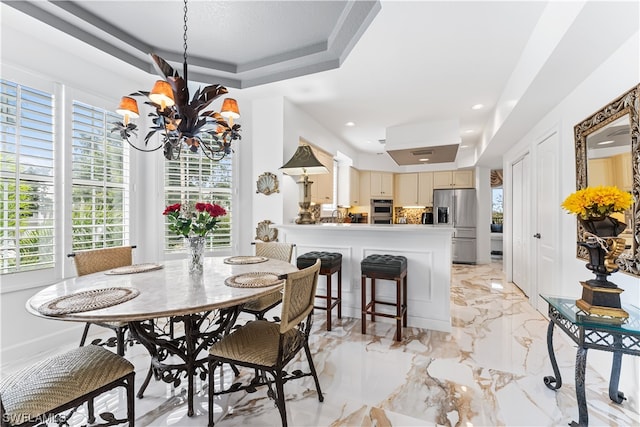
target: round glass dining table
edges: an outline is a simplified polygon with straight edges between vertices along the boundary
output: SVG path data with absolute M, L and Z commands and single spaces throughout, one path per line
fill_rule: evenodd
M 188 260 L 173 260 L 155 264 L 142 264 L 66 279 L 41 290 L 27 301 L 26 308 L 33 315 L 56 320 L 100 323 L 115 322 L 127 322 L 134 336 L 149 352 L 152 358 L 151 368 L 138 394 L 140 398 L 152 376 L 177 386 L 185 373 L 188 380 L 188 416 L 193 416 L 194 377 L 199 374 L 203 378 L 206 374 L 206 360 L 209 346 L 229 331 L 235 322 L 243 304 L 264 295 L 280 291 L 284 282 L 278 277 L 297 270 L 293 264 L 282 261 L 250 256 L 205 258 L 203 273 L 199 275 L 189 274 Z M 170 318 L 171 332 L 159 328 L 155 319 Z M 176 333 L 173 329 L 173 325 L 182 325 Z

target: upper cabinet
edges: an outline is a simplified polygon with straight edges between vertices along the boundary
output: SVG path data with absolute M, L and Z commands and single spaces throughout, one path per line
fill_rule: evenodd
M 364 201 L 360 198 L 360 175 L 358 170 L 350 166 L 349 171 L 349 205 L 354 206 L 365 205 Z M 367 205 L 369 202 L 367 199 Z
M 613 168 L 615 176 L 613 177 L 617 187 L 625 191 L 632 191 L 632 179 L 633 175 L 631 154 L 630 151 L 625 153 L 616 155 L 612 157 Z
M 631 156 L 631 152 L 606 157 L 591 159 L 588 160 L 588 182 L 589 186 L 615 186 L 625 191 L 631 191 L 632 187 L 632 173 L 631 169 L 632 165 Z
M 452 188 L 474 188 L 474 170 L 457 170 L 455 171 L 443 171 L 433 172 L 433 189 Z
M 394 174 L 387 172 L 378 172 L 372 171 L 370 174 L 370 194 L 371 198 L 381 197 L 384 198 L 393 198 L 393 190 Z
M 589 183 L 590 186 L 602 186 L 615 185 L 613 176 L 612 159 L 608 157 L 606 158 L 588 159 Z
M 418 205 L 418 173 L 403 173 L 401 174 L 396 174 L 395 179 L 395 192 L 394 205 L 399 206 L 414 206 Z
M 360 205 L 369 205 L 371 197 L 371 171 L 359 171 L 359 191 Z
M 433 172 L 422 172 L 418 174 L 418 206 L 433 206 L 433 197 L 434 181 Z
M 328 153 L 310 144 L 309 144 L 318 160 L 330 171 L 326 174 L 319 174 L 309 175 L 309 180 L 313 182 L 311 186 L 311 199 L 313 203 L 320 204 L 328 204 L 333 203 L 333 181 L 334 177 L 333 170 L 333 157 Z
M 422 172 L 420 173 L 404 173 L 395 175 L 395 191 L 394 204 L 398 206 L 432 206 L 433 202 L 433 172 Z

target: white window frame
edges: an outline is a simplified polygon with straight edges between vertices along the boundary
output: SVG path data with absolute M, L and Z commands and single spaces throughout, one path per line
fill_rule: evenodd
M 199 151 L 195 154 L 183 149 L 181 159 L 190 158 L 198 161 L 199 176 L 188 176 L 188 179 L 196 180 L 196 184 L 183 183 L 179 186 L 168 186 L 167 182 L 169 162 L 180 162 L 181 160 L 173 161 L 163 160 L 163 175 L 164 193 L 163 206 L 167 206 L 174 203 L 187 203 L 192 210 L 195 202 L 218 203 L 227 210 L 227 215 L 223 217 L 221 226 L 214 232 L 208 234 L 205 248 L 205 252 L 217 255 L 231 254 L 234 242 L 232 214 L 235 200 L 234 194 L 235 166 L 232 154 L 221 161 L 230 168 L 225 178 L 230 184 L 229 188 L 210 186 L 212 180 L 200 179 L 202 177 L 207 177 L 206 172 L 209 168 L 205 168 L 203 176 L 203 165 L 209 161 L 211 169 L 215 169 L 220 163 L 209 159 Z M 181 245 L 180 238 L 168 229 L 166 218 L 163 222 L 163 232 L 162 247 L 167 258 L 172 258 L 178 255 L 184 256 L 187 250 Z M 220 239 L 220 233 L 225 233 L 228 244 L 217 245 L 213 242 Z M 169 200 L 166 196 L 172 193 L 181 193 L 179 200 L 174 196 Z M 170 243 L 176 244 L 175 249 L 171 250 Z M 223 195 L 223 198 L 216 197 L 216 194 Z M 214 179 L 213 184 L 218 184 Z
M 70 190 L 71 208 L 69 212 L 71 216 L 71 238 L 70 251 L 82 250 L 127 245 L 130 241 L 130 199 L 129 187 L 130 183 L 130 164 L 129 155 L 130 149 L 126 141 L 122 141 L 122 167 L 122 183 L 114 182 L 109 179 L 106 160 L 98 172 L 103 174 L 103 180 L 73 178 L 74 162 L 74 157 L 72 153 L 69 162 L 72 172 L 71 188 Z M 83 245 L 78 241 L 80 237 L 73 233 L 74 229 L 73 220 L 74 207 L 73 203 L 74 191 L 78 187 L 101 189 L 105 191 L 112 190 L 118 190 L 122 192 L 123 199 L 122 204 L 122 221 L 118 226 L 122 228 L 122 236 L 114 241 L 106 241 L 106 230 L 92 233 L 100 239 L 93 241 L 91 245 Z M 114 138 L 110 131 L 113 127 L 112 123 L 119 119 L 107 109 L 75 99 L 69 99 L 72 111 L 70 123 L 71 128 L 70 139 L 72 147 L 75 147 L 75 136 L 74 131 L 76 120 L 75 111 L 76 107 L 95 110 L 99 113 L 104 113 L 104 120 L 102 124 L 105 138 L 105 143 L 99 142 L 99 150 L 96 154 L 106 156 L 108 149 L 115 146 L 108 141 Z M 107 213 L 107 203 L 98 199 L 97 204 L 102 204 L 102 212 Z M 95 227 L 99 230 L 100 224 Z M 89 160 L 94 159 L 90 156 Z
M 55 198 L 59 195 L 59 190 L 57 184 L 59 179 L 58 174 L 57 149 L 59 124 L 61 120 L 60 115 L 60 107 L 59 94 L 56 85 L 41 79 L 36 78 L 18 73 L 14 76 L 11 68 L 7 67 L 3 69 L 3 80 L 14 83 L 23 88 L 44 92 L 52 96 L 53 136 L 53 176 L 51 179 Z M 56 256 L 57 252 L 56 239 L 58 232 L 57 224 L 60 216 L 53 213 L 53 217 L 54 223 L 52 228 L 53 244 L 53 258 L 51 266 L 32 270 L 20 270 L 9 273 L 0 274 L 2 281 L 1 293 L 12 291 L 17 289 L 28 288 L 30 283 L 38 282 L 51 278 L 52 272 L 56 270 Z M 43 179 L 43 183 L 49 180 Z
M 33 73 L 17 67 L 3 64 L 2 78 L 23 86 L 54 94 L 54 107 L 56 114 L 54 133 L 54 156 L 55 160 L 54 185 L 56 196 L 56 211 L 60 213 L 55 216 L 54 264 L 52 268 L 12 273 L 0 275 L 0 294 L 15 292 L 42 287 L 76 274 L 72 261 L 65 256 L 71 249 L 71 184 L 71 146 L 67 142 L 67 135 L 71 135 L 71 121 L 65 118 L 72 117 L 71 99 L 75 99 L 80 102 L 111 111 L 113 107 L 113 100 L 93 95 L 81 90 L 55 82 L 51 78 Z M 130 195 L 132 187 L 131 178 L 127 184 Z M 135 235 L 128 238 L 135 239 Z M 135 201 L 130 199 L 130 204 Z

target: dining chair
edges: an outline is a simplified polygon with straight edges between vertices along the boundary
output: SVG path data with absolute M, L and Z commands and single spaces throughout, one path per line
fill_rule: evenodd
M 105 271 L 119 267 L 132 265 L 132 251 L 137 246 L 123 246 L 80 251 L 66 255 L 73 258 L 76 271 L 78 276 L 88 275 L 96 272 Z M 90 327 L 93 324 L 113 330 L 116 334 L 115 343 L 118 355 L 124 355 L 125 343 L 125 335 L 129 325 L 125 322 L 115 322 L 86 322 L 80 343 L 80 347 L 84 346 L 86 342 Z M 114 338 L 110 338 L 104 345 L 114 347 Z
M 252 245 L 255 245 L 255 255 L 288 262 L 291 262 L 293 251 L 296 244 L 280 242 L 252 242 Z M 273 293 L 268 295 L 258 298 L 249 302 L 244 305 L 241 311 L 254 315 L 258 319 L 264 319 L 265 314 L 270 310 L 276 307 L 282 301 L 280 293 Z
M 287 420 L 284 391 L 284 383 L 293 379 L 309 376 L 313 376 L 319 401 L 324 401 L 308 342 L 310 331 L 312 326 L 314 302 L 321 262 L 317 260 L 315 264 L 307 268 L 281 276 L 285 280 L 282 295 L 281 319 L 279 323 L 259 319 L 251 321 L 240 327 L 211 346 L 208 359 L 209 377 L 208 391 L 209 427 L 214 426 L 214 394 L 226 394 L 241 390 L 252 392 L 259 386 L 268 385 L 268 396 L 275 399 L 280 414 L 283 427 L 287 427 Z M 260 373 L 246 385 L 236 383 L 225 389 L 223 383 L 219 392 L 215 393 L 215 367 L 227 363 L 231 365 L 256 369 Z M 285 372 L 284 368 L 304 348 L 310 372 L 294 371 L 290 373 Z
M 0 382 L 0 423 L 2 427 L 46 425 L 50 422 L 69 426 L 67 417 L 71 416 L 76 408 L 87 403 L 88 408 L 87 417 L 88 424 L 94 424 L 95 420 L 93 398 L 117 387 L 125 387 L 127 404 L 126 419 L 117 419 L 113 413 L 107 412 L 100 414 L 100 418 L 112 425 L 128 422 L 129 427 L 133 427 L 135 422 L 134 383 L 135 372 L 134 367 L 129 361 L 99 346 L 90 345 L 49 357 L 8 376 L 4 376 Z M 61 413 L 71 409 L 70 415 Z

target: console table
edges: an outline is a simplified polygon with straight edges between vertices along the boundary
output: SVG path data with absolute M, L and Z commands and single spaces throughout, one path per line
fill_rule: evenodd
M 587 349 L 595 349 L 613 352 L 613 359 L 609 387 L 609 398 L 618 404 L 625 400 L 624 393 L 618 390 L 622 355 L 627 354 L 640 356 L 640 308 L 626 305 L 625 309 L 629 314 L 629 318 L 623 321 L 609 318 L 591 316 L 576 307 L 575 299 L 540 295 L 548 304 L 548 313 L 550 321 L 547 332 L 547 345 L 554 376 L 546 376 L 543 381 L 549 389 L 556 390 L 561 387 L 562 381 L 556 360 L 553 347 L 553 332 L 555 324 L 563 331 L 578 345 L 576 357 L 575 372 L 576 395 L 579 413 L 578 423 L 572 421 L 571 426 L 587 427 L 588 423 L 588 415 L 585 391 L 585 370 Z

